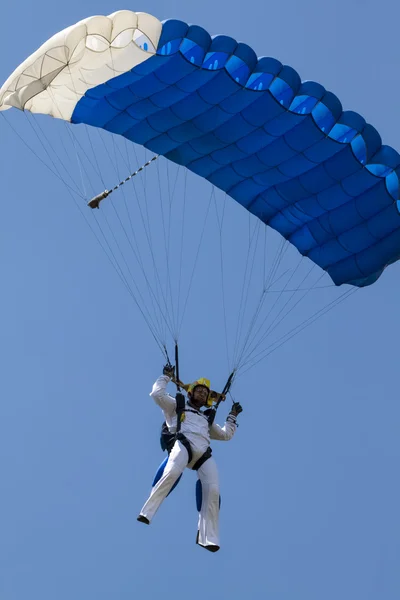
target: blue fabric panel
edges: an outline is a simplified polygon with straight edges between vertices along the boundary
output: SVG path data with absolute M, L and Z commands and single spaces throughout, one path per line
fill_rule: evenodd
M 315 219 L 320 217 L 325 214 L 330 215 L 332 213 L 326 211 L 319 200 L 318 196 L 314 195 L 300 200 L 294 205 L 300 210 L 311 219 Z
M 260 57 L 253 71 L 255 74 L 262 73 L 270 73 L 274 76 L 276 76 L 282 71 L 283 67 L 282 63 L 276 59 L 269 57 Z
M 212 37 L 200 27 L 175 20 L 164 21 L 157 53 L 130 71 L 88 91 L 75 107 L 71 122 L 91 124 L 121 135 L 154 151 L 206 178 L 283 235 L 304 254 L 329 273 L 336 284 L 370 285 L 379 277 L 385 267 L 400 257 L 400 156 L 393 148 L 383 145 L 378 132 L 357 113 L 343 110 L 339 99 L 317 82 L 302 82 L 295 70 L 272 58 L 258 58 L 249 46 L 224 35 Z
M 202 485 L 200 480 L 198 479 L 196 482 L 196 507 L 198 512 L 202 511 L 201 510 L 202 502 Z
M 114 86 L 115 79 L 129 77 L 130 83 L 125 85 L 132 85 L 154 72 L 160 67 L 165 64 L 168 59 L 168 57 L 157 55 L 152 57 L 152 61 L 148 60 L 136 66 L 134 72 L 133 70 L 128 73 L 123 74 L 112 80 Z
M 191 165 L 191 169 L 199 175 L 205 178 L 209 178 L 211 174 L 217 171 L 221 168 L 221 163 L 216 162 L 211 156 L 207 155 L 195 161 Z
M 238 141 L 244 137 L 249 133 L 253 131 L 254 127 L 247 123 L 245 119 L 240 115 L 233 117 L 224 111 L 224 115 L 226 116 L 225 123 L 220 125 L 215 131 L 215 135 L 220 139 L 224 141 L 227 145 Z
M 222 70 L 217 73 L 211 80 L 199 89 L 199 96 L 207 103 L 211 105 L 215 105 L 219 104 L 228 97 L 237 92 L 241 88 L 238 84 L 230 78 L 226 71 Z
M 275 137 L 268 134 L 261 128 L 254 129 L 253 125 L 253 131 L 246 136 L 242 138 L 236 142 L 239 148 L 248 154 L 253 155 L 277 139 Z
M 294 233 L 288 237 L 289 241 L 298 248 L 301 253 L 308 256 L 310 249 L 315 247 L 317 243 L 312 234 L 308 226 L 306 225 L 299 229 Z
M 199 115 L 207 111 L 210 107 L 208 103 L 203 100 L 200 96 L 196 94 L 193 98 L 192 95 L 187 101 L 181 100 L 183 101 L 177 103 L 174 109 L 175 114 L 179 116 L 183 120 L 188 121 L 192 120 Z
M 355 206 L 362 219 L 368 220 L 382 210 L 383 210 L 388 206 L 395 206 L 392 198 L 387 191 L 385 181 L 382 180 L 376 183 L 375 187 L 370 189 L 358 198 L 354 199 Z
M 296 92 L 300 89 L 301 85 L 301 80 L 299 74 L 291 67 L 285 64 L 280 71 L 278 75 L 280 79 L 284 81 Z
M 170 160 L 172 160 L 178 164 L 182 165 L 187 166 L 198 159 L 202 158 L 202 155 L 191 148 L 189 144 L 185 144 L 184 146 L 180 146 L 164 155 Z
M 158 482 L 161 478 L 163 474 L 165 467 L 168 461 L 168 455 L 159 466 L 152 483 L 152 487 L 154 487 Z
M 306 118 L 302 115 L 292 114 L 285 112 L 283 108 L 283 112 L 267 122 L 264 126 L 264 130 L 269 134 L 277 137 L 283 135 L 288 132 L 301 122 Z
M 243 110 L 242 115 L 245 120 L 250 124 L 256 127 L 262 127 L 269 121 L 280 115 L 285 114 L 285 109 L 279 104 L 276 101 L 270 93 L 267 90 L 265 93 L 261 92 L 259 99 L 255 94 L 255 100 L 250 106 Z
M 360 195 L 375 185 L 380 179 L 364 169 L 362 169 L 346 178 L 342 182 L 342 186 L 345 192 L 350 196 L 355 197 Z
M 269 206 L 274 207 L 275 212 L 282 211 L 290 204 L 287 199 L 279 193 L 276 187 L 272 187 L 260 196 L 266 201 Z
M 321 192 L 317 195 L 317 200 L 321 207 L 323 207 L 326 211 L 330 211 L 351 201 L 351 197 L 345 192 L 341 183 L 330 186 L 331 187 Z
M 336 238 L 322 245 L 320 245 L 310 250 L 310 251 L 307 255 L 311 260 L 316 261 L 321 265 L 323 269 L 326 269 L 336 262 L 340 261 L 351 256 L 351 253 L 342 246 Z
M 241 204 L 244 206 L 247 206 L 256 199 L 259 194 L 266 190 L 262 186 L 258 185 L 255 181 L 251 179 L 241 181 L 243 182 L 235 184 L 230 191 L 230 195 Z M 226 191 L 232 186 L 228 185 Z M 228 172 L 227 167 L 224 171 Z M 239 177 L 236 173 L 237 179 Z M 209 180 L 213 182 L 211 178 Z
M 189 74 L 176 83 L 177 88 L 187 92 L 192 93 L 197 90 L 210 81 L 214 80 L 218 75 L 218 71 L 203 70 L 199 70 Z
M 165 467 L 168 461 L 168 456 L 167 456 L 160 465 L 157 471 L 152 483 L 152 487 L 154 487 L 158 482 L 161 478 L 165 469 Z M 182 476 L 181 474 L 167 495 L 171 494 L 178 484 Z
M 165 132 L 183 123 L 182 119 L 175 115 L 171 108 L 167 108 L 169 109 L 160 110 L 148 117 L 148 121 L 151 127 L 160 133 Z
M 249 66 L 250 70 L 253 70 L 257 63 L 257 55 L 251 47 L 246 44 L 239 42 L 234 52 L 234 55 L 240 58 Z
M 362 169 L 362 165 L 356 159 L 350 147 L 345 147 L 342 151 L 326 161 L 324 164 L 326 170 L 330 176 L 339 181 L 352 174 L 353 173 Z
M 134 125 L 138 124 L 138 120 L 133 118 L 125 111 L 119 113 L 116 117 L 109 121 L 107 123 L 104 127 L 108 131 L 122 135 L 125 135 Z
M 218 137 L 218 128 L 226 122 L 230 120 L 231 115 L 227 113 L 217 106 L 212 108 L 208 111 L 196 117 L 193 121 L 198 128 L 205 133 L 216 130 L 215 132 Z
M 231 166 L 227 166 L 229 167 L 224 167 L 213 173 L 208 177 L 209 181 L 224 191 L 228 191 L 235 186 L 244 179 L 236 173 Z
M 284 137 L 280 137 L 266 147 L 259 151 L 257 154 L 258 159 L 263 163 L 265 167 L 270 167 L 277 166 L 295 156 L 298 156 L 298 153 L 289 145 Z
M 357 255 L 357 261 L 363 274 L 367 274 L 370 269 L 371 262 L 373 266 L 373 271 L 380 271 L 383 259 L 385 266 L 399 259 L 400 255 L 400 252 L 398 251 L 400 239 L 400 228 L 397 228 L 389 235 L 382 239 L 373 246 L 367 249 L 359 255 Z
M 392 148 L 388 146 L 383 145 L 371 159 L 371 162 L 380 164 L 388 166 L 394 169 L 398 167 L 400 163 L 400 157 L 398 153 Z
M 168 89 L 168 85 L 158 79 L 154 73 L 150 73 L 148 76 L 138 81 L 135 85 L 127 86 L 127 88 L 139 98 L 146 99 L 160 91 Z
M 277 187 L 277 189 L 280 195 L 287 200 L 288 203 L 298 203 L 307 199 L 310 195 L 310 191 L 305 188 L 302 184 L 300 178 L 294 178 L 283 184 Z M 303 208 L 301 205 L 301 211 Z
M 119 111 L 123 111 L 130 106 L 134 102 L 138 101 L 138 97 L 133 94 L 128 87 L 127 87 L 113 93 L 113 94 L 109 96 L 109 104 Z
M 195 488 L 196 504 L 197 511 L 199 512 L 201 511 L 202 503 L 202 495 L 203 497 L 202 490 L 202 485 L 200 479 L 197 479 Z M 219 496 L 219 508 L 221 508 L 221 496 Z
M 168 134 L 163 134 L 149 140 L 143 145 L 149 149 L 156 154 L 160 154 L 165 155 L 174 150 L 178 145 L 177 141 L 172 140 Z
M 197 152 L 203 155 L 210 154 L 215 151 L 223 148 L 227 145 L 213 133 L 209 133 L 191 141 L 190 146 Z
M 170 41 L 175 39 L 184 38 L 189 30 L 188 24 L 182 21 L 173 19 L 168 19 L 163 22 L 162 30 L 159 42 L 159 48 L 161 48 Z
M 159 109 L 152 101 L 151 99 L 142 99 L 124 110 L 132 117 L 136 119 L 140 122 L 141 120 L 145 119 L 151 115 L 157 113 Z
M 357 226 L 341 235 L 338 238 L 342 246 L 347 250 L 353 254 L 356 254 L 373 245 L 377 240 L 377 239 L 370 231 L 366 223 L 361 223 L 363 224 Z
M 251 177 L 256 174 L 264 170 L 265 166 L 263 162 L 259 159 L 257 155 L 251 155 L 246 158 L 235 163 L 234 168 L 236 172 L 246 178 Z M 242 145 L 237 144 L 238 149 L 242 149 Z
M 212 158 L 216 161 L 222 165 L 226 165 L 242 159 L 246 156 L 243 152 L 239 150 L 235 144 L 229 146 L 220 150 L 214 151 L 212 154 Z
M 285 135 L 285 139 L 288 145 L 297 152 L 301 152 L 313 146 L 318 142 L 325 139 L 325 135 L 311 119 L 303 119 L 296 127 L 288 131 Z M 319 163 L 319 157 L 317 159 Z
M 129 139 L 143 145 L 149 141 L 149 140 L 154 138 L 160 135 L 149 125 L 147 121 L 144 120 L 139 122 L 139 124 L 131 128 L 124 136 Z
M 259 195 L 253 202 L 246 207 L 249 211 L 260 219 L 263 223 L 267 224 L 274 215 L 275 215 L 276 211 L 275 207 L 271 206 L 263 197 Z
M 197 44 L 206 50 L 208 49 L 211 44 L 212 39 L 209 33 L 201 27 L 194 25 L 190 25 L 184 37 L 195 42 Z
M 169 85 L 172 85 L 183 78 L 196 70 L 196 66 L 184 60 L 181 55 L 177 55 L 170 58 L 162 67 L 157 70 L 157 77 L 160 81 Z
M 304 154 L 307 158 L 316 163 L 323 163 L 333 156 L 343 150 L 342 144 L 325 136 L 321 141 L 310 147 L 304 150 Z
M 361 270 L 359 266 L 355 254 L 346 259 L 338 262 L 328 268 L 327 271 L 333 280 L 338 282 L 337 285 L 340 285 L 348 281 L 352 280 L 352 276 L 353 277 L 357 278 L 353 281 L 360 281 L 360 284 L 365 281 L 365 274 Z
M 281 213 L 276 213 L 274 217 L 271 218 L 269 223 L 271 227 L 278 230 L 285 238 L 288 238 L 292 232 L 298 228 L 299 223 L 294 223 L 290 220 L 288 218 L 287 214 Z
M 233 54 L 235 51 L 238 45 L 237 41 L 230 37 L 225 35 L 215 35 L 217 36 L 212 36 L 212 40 L 210 48 L 210 52 L 223 52 L 229 54 Z
M 175 104 L 187 96 L 187 92 L 180 90 L 175 86 L 171 86 L 156 93 L 151 98 L 153 103 L 157 106 L 161 108 L 166 108 L 171 106 Z
M 263 173 L 258 174 L 253 177 L 254 182 L 260 185 L 265 189 L 272 186 L 275 186 L 286 181 L 290 179 L 290 177 L 282 172 L 282 165 L 278 166 L 280 167 L 271 168 Z
M 299 182 L 307 194 L 317 194 L 332 187 L 337 184 L 337 180 L 329 175 L 324 163 L 315 167 L 294 180 Z
M 243 111 L 246 108 L 252 105 L 257 99 L 257 95 L 251 90 L 240 88 L 235 91 L 232 87 L 233 92 L 224 100 L 222 100 L 220 104 L 222 109 L 229 113 L 233 115 L 237 115 Z
M 102 84 L 94 88 L 89 89 L 86 93 L 86 97 L 89 98 L 93 99 L 98 100 L 104 99 L 111 91 L 111 89 L 107 81 L 107 83 Z
M 181 144 L 182 152 L 183 154 L 186 147 L 189 153 L 191 149 L 190 144 L 184 144 L 187 142 L 198 137 L 202 132 L 196 127 L 192 121 L 188 121 L 190 122 L 185 122 L 169 131 L 170 138 Z

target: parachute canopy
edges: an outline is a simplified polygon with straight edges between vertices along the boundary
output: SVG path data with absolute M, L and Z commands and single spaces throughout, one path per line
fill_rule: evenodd
M 317 82 L 302 82 L 295 70 L 272 58 L 258 58 L 250 46 L 223 35 L 211 37 L 203 28 L 175 20 L 160 21 L 148 14 L 119 11 L 107 17 L 91 17 L 55 35 L 17 69 L 0 89 L 0 110 L 11 107 L 48 114 L 76 123 L 85 123 L 120 135 L 153 151 L 207 179 L 289 240 L 298 250 L 327 272 L 336 284 L 368 285 L 376 281 L 385 267 L 400 258 L 399 172 L 400 156 L 393 148 L 383 145 L 377 131 L 355 112 L 344 111 L 338 98 Z

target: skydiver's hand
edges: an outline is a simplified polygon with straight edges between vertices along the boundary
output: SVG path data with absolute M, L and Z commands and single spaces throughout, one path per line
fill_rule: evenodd
M 232 406 L 232 408 L 230 412 L 230 414 L 234 415 L 235 417 L 239 415 L 242 411 L 243 413 L 243 409 L 240 403 L 239 402 L 235 402 Z
M 167 363 L 163 368 L 163 374 L 166 375 L 171 378 L 174 377 L 175 371 L 175 366 L 173 366 L 169 363 Z

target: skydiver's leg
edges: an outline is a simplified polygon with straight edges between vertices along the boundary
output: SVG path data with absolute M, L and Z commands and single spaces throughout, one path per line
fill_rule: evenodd
M 219 490 L 219 481 L 217 468 L 215 460 L 211 457 L 202 465 L 198 471 L 198 477 L 201 483 L 201 506 L 199 514 L 197 543 L 209 550 L 214 552 L 219 549 L 219 503 L 220 499 Z
M 178 441 L 176 441 L 169 457 L 163 473 L 161 477 L 152 489 L 150 496 L 139 513 L 150 521 L 151 521 L 161 504 L 168 494 L 175 483 L 182 474 L 188 463 L 188 453 L 185 447 Z

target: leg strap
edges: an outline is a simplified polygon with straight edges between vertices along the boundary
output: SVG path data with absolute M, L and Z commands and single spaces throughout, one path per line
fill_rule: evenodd
M 208 448 L 206 451 L 193 466 L 192 469 L 193 470 L 197 471 L 212 455 L 212 451 L 211 447 L 208 447 Z
M 190 443 L 186 437 L 180 432 L 176 434 L 176 440 L 180 441 L 182 444 L 186 449 L 188 453 L 188 464 L 192 461 L 193 457 L 193 455 Z
M 192 462 L 193 456 L 191 445 L 189 441 L 184 434 L 180 432 L 176 435 L 176 439 L 179 440 L 186 449 L 188 453 L 188 464 Z M 196 471 L 211 457 L 212 453 L 211 446 L 205 452 L 196 462 L 191 469 Z

